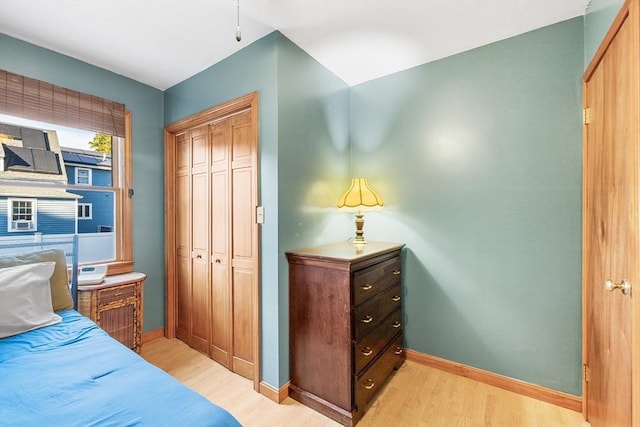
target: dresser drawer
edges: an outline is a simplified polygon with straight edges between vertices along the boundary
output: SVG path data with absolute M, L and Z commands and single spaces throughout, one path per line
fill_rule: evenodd
M 108 305 L 116 301 L 120 302 L 129 298 L 135 298 L 137 295 L 137 288 L 136 284 L 130 284 L 126 285 L 102 289 L 98 291 L 98 307 Z
M 376 295 L 379 292 L 395 283 L 400 281 L 401 268 L 400 267 L 400 257 L 395 257 L 377 265 L 373 268 L 364 270 L 354 275 L 354 305 L 357 305 Z
M 392 312 L 401 307 L 401 286 L 399 282 L 397 284 L 370 299 L 361 305 L 354 308 L 355 338 L 358 340 L 370 331 L 377 327 L 380 322 Z
M 377 357 L 378 355 L 394 336 L 401 330 L 402 314 L 401 309 L 397 309 L 387 317 L 375 328 L 368 334 L 354 344 L 355 366 L 355 372 L 358 373 Z
M 396 366 L 399 366 L 404 357 L 403 339 L 400 333 L 396 339 L 385 348 L 383 353 L 378 360 L 361 374 L 356 377 L 356 391 L 355 400 L 358 411 L 364 411 L 368 403 L 374 395 L 384 384 Z

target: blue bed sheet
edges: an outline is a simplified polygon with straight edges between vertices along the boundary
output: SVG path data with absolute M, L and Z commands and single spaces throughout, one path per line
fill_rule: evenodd
M 0 425 L 5 426 L 193 426 L 241 426 L 234 417 L 148 362 L 110 337 L 92 321 L 72 309 L 58 313 L 64 319 L 61 323 L 0 340 Z

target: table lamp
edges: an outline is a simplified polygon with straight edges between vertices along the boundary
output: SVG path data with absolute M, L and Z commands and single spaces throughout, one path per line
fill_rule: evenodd
M 338 202 L 337 207 L 343 210 L 351 212 L 356 212 L 355 218 L 356 230 L 356 234 L 352 244 L 366 244 L 363 231 L 364 223 L 364 216 L 362 211 L 382 209 L 383 203 L 382 198 L 370 187 L 365 178 L 353 178 L 350 187 L 341 197 Z

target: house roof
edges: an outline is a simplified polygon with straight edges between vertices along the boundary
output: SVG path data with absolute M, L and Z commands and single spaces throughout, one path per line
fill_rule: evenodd
M 58 140 L 56 130 L 39 129 L 7 123 L 0 123 L 0 159 L 3 163 L 0 168 L 0 179 L 9 180 L 25 180 L 39 182 L 67 183 L 67 177 Z
M 29 187 L 16 186 L 10 186 L 4 185 L 0 187 L 0 197 L 14 197 L 37 198 L 68 199 L 72 200 L 75 199 L 80 199 L 83 197 L 76 194 L 70 193 L 63 189 L 55 188 Z
M 109 169 L 110 171 L 112 164 L 112 156 L 110 155 L 94 151 L 67 147 L 61 147 L 62 154 L 65 165 L 66 164 L 82 165 L 92 167 Z

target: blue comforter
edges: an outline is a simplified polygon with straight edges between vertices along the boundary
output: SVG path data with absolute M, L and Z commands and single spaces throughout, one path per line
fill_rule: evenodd
M 226 411 L 215 405 L 111 338 L 92 321 L 72 309 L 58 313 L 64 319 L 61 323 L 0 340 L 0 425 L 23 426 L 235 426 L 241 425 Z

